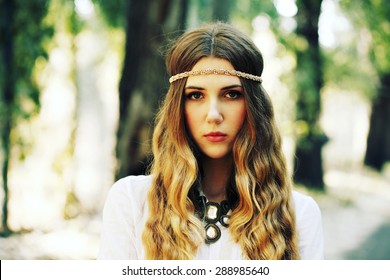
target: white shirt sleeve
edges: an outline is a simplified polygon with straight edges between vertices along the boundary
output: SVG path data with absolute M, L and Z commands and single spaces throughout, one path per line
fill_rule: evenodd
M 311 197 L 294 192 L 294 196 L 297 221 L 297 225 L 300 256 L 302 260 L 307 260 L 324 259 L 324 245 L 323 236 L 322 219 L 320 210 L 317 204 Z
M 114 184 L 110 190 L 103 211 L 103 220 L 100 245 L 100 250 L 98 255 L 98 259 L 136 259 L 138 258 L 135 245 L 134 214 L 134 207 L 132 199 L 128 192 L 124 180 L 120 180 Z

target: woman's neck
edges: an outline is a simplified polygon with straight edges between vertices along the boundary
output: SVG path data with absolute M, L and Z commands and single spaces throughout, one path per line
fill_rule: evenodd
M 221 159 L 213 159 L 205 157 L 202 160 L 203 173 L 202 180 L 202 186 L 203 192 L 206 196 L 209 201 L 220 202 L 226 199 L 226 190 L 228 186 L 233 166 L 233 160 L 231 156 Z

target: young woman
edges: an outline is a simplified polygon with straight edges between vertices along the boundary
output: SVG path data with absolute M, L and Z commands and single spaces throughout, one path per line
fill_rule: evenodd
M 170 86 L 163 105 L 158 114 L 153 137 L 153 149 L 154 161 L 149 176 L 130 176 L 117 181 L 110 191 L 104 209 L 102 235 L 99 259 L 323 259 L 323 241 L 320 210 L 313 199 L 293 191 L 281 147 L 281 138 L 275 123 L 271 101 L 262 86 L 263 59 L 261 53 L 247 36 L 228 24 L 216 23 L 189 32 L 181 36 L 171 48 L 167 57 L 167 68 L 171 75 Z

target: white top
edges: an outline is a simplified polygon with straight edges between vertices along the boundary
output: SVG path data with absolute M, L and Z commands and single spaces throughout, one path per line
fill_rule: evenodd
M 142 242 L 142 235 L 145 224 L 149 214 L 147 199 L 147 194 L 152 181 L 152 176 L 128 176 L 116 182 L 110 190 L 104 207 L 100 249 L 98 259 L 145 259 L 145 253 Z M 320 210 L 316 202 L 309 196 L 293 191 L 299 242 L 299 250 L 301 259 L 323 259 L 323 236 L 321 216 Z M 221 238 L 216 242 L 212 244 L 202 244 L 197 252 L 196 259 L 221 259 L 225 260 L 230 259 L 243 259 L 242 251 L 239 245 L 230 240 L 230 234 L 228 228 L 221 226 Z

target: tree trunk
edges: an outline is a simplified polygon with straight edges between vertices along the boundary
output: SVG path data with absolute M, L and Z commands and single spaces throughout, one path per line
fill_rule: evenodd
M 367 141 L 367 148 L 365 158 L 365 164 L 378 170 L 381 170 L 386 161 L 390 161 L 390 73 L 380 76 L 380 82 L 381 82 L 378 96 L 372 107 L 372 112 L 370 122 L 370 129 Z
M 0 99 L 1 136 L 2 154 L 2 180 L 4 195 L 2 206 L 2 223 L 1 236 L 8 236 L 11 232 L 8 225 L 8 202 L 9 198 L 8 183 L 8 175 L 10 152 L 10 136 L 12 125 L 12 111 L 14 100 L 15 89 L 13 50 L 13 28 L 14 4 L 12 0 L 6 0 L 1 6 L 1 27 L 0 27 L 2 39 L 3 44 L 2 48 L 3 72 L 4 70 L 3 77 L 4 86 Z
M 327 139 L 319 127 L 318 122 L 321 108 L 320 101 L 320 91 L 323 84 L 323 76 L 318 34 L 318 24 L 321 8 L 321 0 L 301 0 L 296 2 L 298 6 L 297 23 L 297 34 L 302 38 L 304 43 L 297 49 L 297 94 L 296 119 L 302 133 L 297 140 L 296 147 L 295 170 L 294 178 L 296 182 L 304 184 L 311 187 L 323 189 L 323 174 L 321 150 Z
M 118 178 L 131 174 L 143 174 L 147 168 L 151 147 L 151 141 L 153 120 L 158 104 L 168 87 L 168 77 L 166 73 L 163 52 L 164 48 L 167 43 L 165 34 L 178 35 L 178 30 L 183 30 L 186 17 L 187 5 L 187 0 L 130 0 L 128 4 L 126 50 L 124 64 L 120 86 L 120 116 L 117 140 Z

